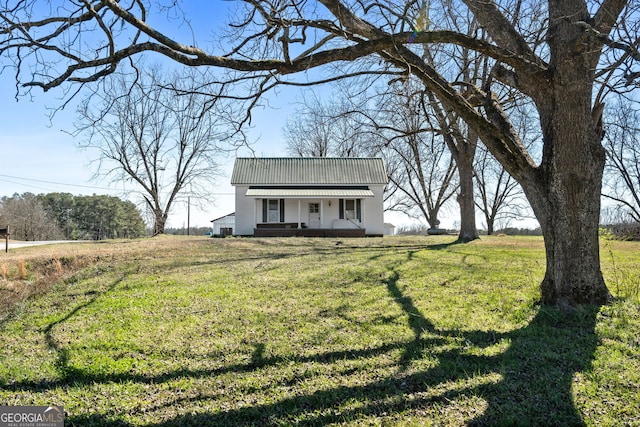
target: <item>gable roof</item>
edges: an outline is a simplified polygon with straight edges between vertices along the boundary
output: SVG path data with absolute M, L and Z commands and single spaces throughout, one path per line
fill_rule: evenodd
M 212 223 L 223 219 L 233 217 L 235 218 L 235 212 L 233 212 L 231 213 L 218 218 L 211 220 Z
M 383 159 L 379 158 L 336 158 L 299 157 L 295 158 L 236 158 L 231 179 L 231 185 L 342 185 L 387 184 L 388 180 Z

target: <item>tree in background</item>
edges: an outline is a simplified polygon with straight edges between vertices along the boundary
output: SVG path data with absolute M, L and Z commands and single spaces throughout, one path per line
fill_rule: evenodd
M 74 221 L 85 239 L 98 240 L 118 238 L 129 238 L 140 237 L 145 234 L 145 225 L 140 214 L 133 203 L 129 201 L 123 201 L 116 197 L 101 195 L 76 197 L 73 215 Z
M 617 210 L 623 213 L 622 219 L 631 220 L 636 223 L 640 223 L 640 113 L 637 108 L 638 105 L 620 97 L 616 105 L 608 110 L 609 119 L 604 142 L 607 153 L 607 165 L 608 175 L 603 190 L 603 196 L 614 202 Z
M 129 201 L 124 201 L 117 197 L 103 195 L 81 196 L 74 196 L 68 193 L 51 193 L 37 196 L 45 210 L 64 234 L 65 239 L 78 240 L 97 240 L 121 238 L 136 238 L 145 236 L 145 223 L 135 205 Z
M 602 112 L 607 94 L 624 86 L 632 87 L 638 80 L 637 28 L 640 4 L 626 0 L 553 0 L 530 2 L 506 0 L 479 0 L 363 3 L 343 0 L 283 1 L 253 0 L 239 3 L 230 47 L 225 53 L 198 46 L 189 33 L 182 42 L 153 28 L 146 19 L 154 13 L 153 3 L 104 1 L 73 3 L 57 8 L 32 0 L 0 7 L 0 54 L 12 58 L 18 83 L 47 90 L 61 86 L 68 88 L 101 80 L 122 66 L 125 59 L 144 52 L 154 52 L 188 66 L 220 67 L 238 72 L 222 83 L 240 82 L 250 93 L 235 98 L 248 101 L 247 118 L 265 91 L 282 84 L 294 84 L 298 75 L 309 85 L 309 70 L 329 64 L 341 64 L 333 69 L 322 68 L 334 74 L 317 76 L 316 83 L 371 74 L 412 74 L 451 112 L 467 126 L 469 136 L 476 135 L 523 188 L 544 234 L 547 270 L 541 285 L 542 303 L 559 305 L 604 304 L 611 299 L 600 268 L 598 231 L 605 152 L 602 142 Z M 506 87 L 529 99 L 536 109 L 543 138 L 542 161 L 535 162 L 497 95 Z M 423 56 L 425 46 L 459 46 L 487 60 L 489 78 L 480 86 L 461 75 L 447 73 L 451 61 L 428 62 Z M 445 15 L 453 9 L 464 27 L 452 25 Z M 367 66 L 354 71 L 348 64 Z M 466 31 L 477 25 L 479 32 Z
M 507 228 L 509 219 L 522 219 L 528 207 L 520 186 L 490 154 L 486 149 L 480 148 L 474 164 L 474 172 L 476 195 L 475 202 L 477 207 L 484 216 L 487 234 L 492 235 L 496 231 L 496 227 Z
M 3 197 L 0 201 L 0 224 L 3 226 L 9 225 L 12 239 L 27 241 L 52 240 L 61 239 L 63 235 L 58 225 L 56 220 L 44 207 L 39 197 L 31 193 L 25 193 L 21 195 L 15 194 L 11 197 Z
M 82 196 L 75 196 L 70 193 L 50 193 L 38 196 L 45 209 L 57 222 L 58 226 L 64 235 L 64 239 L 73 240 L 83 239 L 83 232 L 76 221 L 75 205 L 77 197 Z
M 97 148 L 100 153 L 99 172 L 118 182 L 133 183 L 140 192 L 153 217 L 153 235 L 162 234 L 168 217 L 181 192 L 187 189 L 194 200 L 208 200 L 211 186 L 219 174 L 216 159 L 220 152 L 217 142 L 223 139 L 230 139 L 223 122 L 228 113 L 222 113 L 217 99 L 197 92 L 191 85 L 198 79 L 194 71 L 189 77 L 163 74 L 159 67 L 145 68 L 141 70 L 135 69 L 138 74 L 133 82 L 127 75 L 119 74 L 105 82 L 104 91 L 94 94 L 79 107 L 78 134 L 85 138 L 79 146 Z
M 393 210 L 402 212 L 411 217 L 425 220 L 431 229 L 440 229 L 439 215 L 444 206 L 455 194 L 458 188 L 455 163 L 435 119 L 429 99 L 418 83 L 409 77 L 388 85 L 384 92 L 374 97 L 375 110 L 368 114 L 371 129 L 370 134 L 375 136 L 368 142 L 372 149 L 380 153 L 387 159 L 390 188 L 393 193 L 391 206 Z
M 476 193 L 476 205 L 483 215 L 485 219 L 488 234 L 493 234 L 497 228 L 506 228 L 510 220 L 515 219 L 532 218 L 531 209 L 519 184 L 491 154 L 485 147 L 479 146 L 474 165 L 474 173 Z M 514 125 L 530 152 L 534 153 L 536 148 L 540 146 L 541 137 L 539 129 L 535 123 L 536 112 L 529 104 L 519 99 L 515 99 L 510 103 L 508 112 Z
M 359 122 L 354 119 L 351 105 L 343 98 L 333 98 L 325 101 L 315 97 L 313 99 L 305 102 L 300 110 L 293 117 L 289 118 L 283 131 L 288 153 L 293 156 L 308 157 L 358 157 L 368 155 L 366 151 L 366 138 L 363 127 Z

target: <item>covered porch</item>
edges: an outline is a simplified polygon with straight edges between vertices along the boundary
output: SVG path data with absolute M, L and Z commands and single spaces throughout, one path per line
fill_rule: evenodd
M 373 197 L 373 192 L 366 187 L 354 188 L 262 188 L 252 187 L 246 190 L 245 197 L 253 199 L 255 224 L 254 229 L 254 236 L 264 237 L 285 236 L 328 237 L 359 237 L 367 235 L 363 220 L 365 216 L 363 199 Z
M 257 228 L 254 229 L 254 237 L 289 237 L 293 236 L 298 237 L 363 237 L 367 236 L 364 228 L 352 229 L 336 229 L 296 228 L 265 228 L 260 226 L 260 223 Z

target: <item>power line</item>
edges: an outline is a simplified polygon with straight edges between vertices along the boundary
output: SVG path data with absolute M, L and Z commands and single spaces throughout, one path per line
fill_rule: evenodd
M 121 190 L 113 188 L 102 187 L 77 184 L 73 184 L 51 181 L 28 178 L 14 176 L 10 175 L 0 174 L 0 177 L 15 179 L 52 185 L 59 185 L 71 187 L 87 188 L 88 189 L 112 191 L 126 191 L 123 189 Z M 52 191 L 51 189 L 9 180 L 0 178 L 0 181 L 9 183 L 47 191 Z M 215 196 L 231 196 L 236 194 L 232 192 L 211 192 L 207 194 Z M 129 192 L 142 192 L 138 190 L 125 190 Z
M 34 182 L 42 183 L 52 185 L 59 185 L 73 187 L 78 187 L 83 188 L 105 190 L 114 191 L 114 189 L 112 188 L 93 186 L 78 184 L 74 184 L 64 183 L 52 181 L 43 180 L 28 178 L 14 176 L 2 174 L 0 174 L 0 177 L 2 177 L 27 181 Z M 13 184 L 29 186 L 30 185 L 26 184 L 18 183 L 4 180 L 2 181 L 13 183 Z M 37 188 L 37 187 L 31 186 Z
M 12 181 L 4 179 L 0 179 L 0 182 L 4 182 L 21 186 L 30 187 L 28 188 L 33 188 L 46 191 L 50 191 L 50 189 L 37 186 L 23 183 Z

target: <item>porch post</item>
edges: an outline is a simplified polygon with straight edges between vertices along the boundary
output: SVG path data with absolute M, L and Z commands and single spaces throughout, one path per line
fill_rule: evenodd
M 258 218 L 257 216 L 258 210 L 257 205 L 258 207 L 258 201 L 262 199 L 255 198 L 254 200 L 253 209 L 253 228 L 257 228 Z
M 324 199 L 321 199 L 320 202 L 320 222 L 319 227 L 322 228 L 323 228 L 323 223 L 324 215 L 323 211 L 324 203 Z
M 298 229 L 301 229 L 301 201 L 302 200 L 298 199 Z

